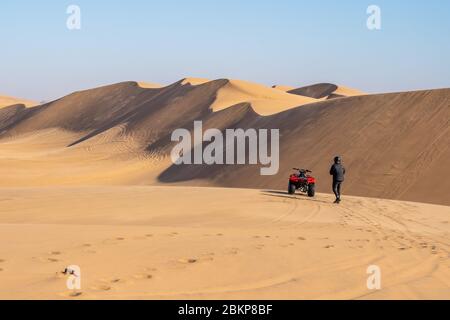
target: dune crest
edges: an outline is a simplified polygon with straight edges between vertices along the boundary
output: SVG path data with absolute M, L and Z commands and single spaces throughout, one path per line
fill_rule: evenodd
M 195 86 L 204 84 L 211 81 L 211 80 L 204 78 L 196 78 L 190 77 L 192 78 L 186 78 L 182 79 L 181 84 L 184 85 L 191 85 Z
M 162 85 L 155 83 L 149 82 L 145 82 L 139 81 L 141 82 L 137 82 L 138 86 L 142 88 L 149 89 L 154 89 L 163 87 Z

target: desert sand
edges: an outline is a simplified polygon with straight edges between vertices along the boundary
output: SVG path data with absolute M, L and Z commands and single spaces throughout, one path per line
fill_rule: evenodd
M 371 95 L 363 95 L 340 86 L 320 84 L 292 93 L 238 80 L 186 78 L 168 86 L 139 82 L 126 82 L 74 93 L 55 101 L 34 107 L 11 105 L 0 109 L 0 251 L 0 298 L 53 299 L 218 299 L 299 298 L 342 299 L 401 298 L 450 299 L 449 231 L 450 199 L 449 143 L 450 89 Z M 280 128 L 281 171 L 275 176 L 261 177 L 256 166 L 173 166 L 169 156 L 171 148 L 170 133 L 177 128 L 192 129 L 193 120 L 202 120 L 204 128 Z M 291 167 L 302 166 L 314 170 L 320 192 L 330 192 L 328 171 L 331 158 L 338 153 L 343 156 L 348 173 L 342 206 L 332 205 L 332 196 L 322 193 L 312 200 L 301 195 L 289 196 L 284 192 Z M 82 290 L 75 292 L 66 290 L 64 268 L 74 263 L 82 268 Z M 366 287 L 368 265 L 378 265 L 382 272 L 382 290 L 372 291 Z
M 73 299 L 362 299 L 392 298 L 450 299 L 449 230 L 449 207 L 364 198 L 349 197 L 338 207 L 331 203 L 331 196 L 322 194 L 312 200 L 301 195 L 289 196 L 282 192 L 266 190 L 168 187 L 52 187 L 48 188 L 1 188 L 0 240 L 2 244 L 0 251 L 0 298 Z M 80 265 L 82 289 L 78 291 L 67 290 L 65 286 L 66 277 L 61 273 L 68 265 Z M 367 268 L 371 265 L 380 266 L 382 274 L 382 290 L 367 290 Z

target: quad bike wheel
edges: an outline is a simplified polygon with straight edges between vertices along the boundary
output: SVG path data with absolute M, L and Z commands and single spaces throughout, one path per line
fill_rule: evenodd
M 316 185 L 312 184 L 310 185 L 309 185 L 307 194 L 308 194 L 309 197 L 314 197 L 315 195 L 315 186 Z
M 294 184 L 290 183 L 289 182 L 288 189 L 288 193 L 292 195 L 293 194 L 295 194 L 296 188 Z

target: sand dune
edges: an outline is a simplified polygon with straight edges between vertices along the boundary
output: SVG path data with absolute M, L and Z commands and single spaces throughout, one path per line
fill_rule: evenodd
M 299 195 L 291 196 L 273 191 L 163 187 L 92 187 L 58 188 L 16 188 L 0 189 L 1 212 L 0 217 L 0 284 L 0 298 L 15 299 L 295 299 L 450 299 L 449 238 L 449 207 L 393 201 L 351 197 L 338 207 L 332 204 L 330 195 L 321 195 L 312 200 Z M 81 269 L 81 291 L 72 291 L 65 288 L 67 277 L 60 273 L 69 265 L 78 265 Z M 371 264 L 381 267 L 381 290 L 368 290 L 366 270 Z
M 444 204 L 450 204 L 450 199 L 447 194 L 450 187 L 449 180 L 450 172 L 448 166 L 444 165 L 450 154 L 449 143 L 450 89 L 393 94 L 372 95 L 331 100 L 304 106 L 266 117 L 259 117 L 245 109 L 226 110 L 214 114 L 207 118 L 207 124 L 220 122 L 220 117 L 228 119 L 232 117 L 232 112 L 247 112 L 246 117 L 231 124 L 242 128 L 280 128 L 281 138 L 280 145 L 281 163 L 279 175 L 262 177 L 258 166 L 240 166 L 236 167 L 218 166 L 191 166 L 187 169 L 179 166 L 173 166 L 160 175 L 161 182 L 175 182 L 207 179 L 218 185 L 233 187 L 269 187 L 285 188 L 291 167 L 306 167 L 312 169 L 319 182 L 319 191 L 329 192 L 329 167 L 333 157 L 338 154 L 344 158 L 348 169 L 348 180 L 345 186 L 345 192 L 355 195 L 397 199 Z
M 0 95 L 0 108 L 9 107 L 9 106 L 18 105 L 23 105 L 27 107 L 30 107 L 36 105 L 37 103 L 33 101 L 29 100 Z
M 262 114 L 272 114 L 316 100 L 285 93 L 259 85 L 241 81 L 224 79 L 212 81 L 205 79 L 187 78 L 165 87 L 149 84 L 133 82 L 126 82 L 74 93 L 55 101 L 33 108 L 22 110 L 18 115 L 13 127 L 9 128 L 7 135 L 12 136 L 28 132 L 52 128 L 60 128 L 77 132 L 90 131 L 97 129 L 102 130 L 106 127 L 121 123 L 137 114 L 151 113 L 157 110 L 164 113 L 170 109 L 172 114 L 174 107 L 180 108 L 180 105 L 188 105 L 191 110 L 196 109 L 205 114 L 204 105 L 213 111 L 219 111 L 239 104 L 248 103 L 258 112 Z M 197 116 L 199 111 L 195 111 Z
M 238 80 L 231 80 L 219 90 L 215 101 L 211 106 L 212 111 L 219 111 L 241 103 L 250 103 L 254 111 L 261 115 L 270 115 L 309 103 L 316 102 L 316 100 L 306 97 L 302 97 L 295 95 L 282 92 L 260 85 Z
M 342 155 L 348 170 L 348 179 L 345 185 L 345 194 L 434 203 L 449 205 L 450 172 L 445 163 L 449 156 L 450 89 L 360 96 L 328 100 L 292 108 L 292 95 L 259 85 L 230 80 L 198 81 L 196 85 L 189 84 L 185 79 L 168 86 L 159 88 L 142 88 L 135 82 L 128 82 L 75 93 L 44 105 L 32 108 L 12 107 L 0 109 L 0 172 L 3 178 L 0 186 L 52 185 L 85 183 L 138 184 L 171 183 L 216 186 L 284 189 L 291 168 L 300 166 L 312 169 L 319 182 L 318 189 L 322 192 L 329 192 L 328 170 L 331 159 L 337 154 Z M 172 166 L 169 157 L 172 146 L 169 135 L 177 128 L 192 129 L 194 120 L 202 120 L 205 128 L 279 128 L 281 135 L 281 162 L 279 175 L 260 176 L 259 166 Z M 33 180 L 26 177 L 35 175 L 53 178 Z M 262 110 L 272 114 L 263 116 L 257 112 Z M 41 133 L 45 133 L 45 145 L 41 143 Z M 78 171 L 65 165 L 68 160 Z M 38 154 L 27 151 L 39 149 Z

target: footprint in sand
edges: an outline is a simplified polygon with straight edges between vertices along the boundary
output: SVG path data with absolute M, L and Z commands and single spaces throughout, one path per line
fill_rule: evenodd
M 181 258 L 183 259 L 179 259 L 178 262 L 185 264 L 193 264 L 197 262 L 198 260 L 194 258 Z
M 62 253 L 58 251 L 52 251 L 48 254 L 53 255 L 61 255 Z
M 124 241 L 126 239 L 123 237 L 116 237 L 116 240 L 120 241 Z
M 159 270 L 158 269 L 153 267 L 148 267 L 144 269 L 147 271 L 155 272 Z
M 82 295 L 82 292 L 70 292 L 72 293 L 68 294 L 68 296 L 73 297 L 78 297 Z
M 89 247 L 93 246 L 89 243 L 86 243 L 81 246 L 85 247 Z
M 153 279 L 153 275 L 151 274 L 136 274 L 132 276 L 134 277 L 132 278 L 139 279 Z
M 68 292 L 60 293 L 59 295 L 63 297 L 67 297 L 74 298 L 78 297 L 82 295 L 82 292 L 76 291 L 72 291 Z
M 145 237 L 149 238 L 153 237 L 153 234 L 146 234 Z
M 328 245 L 323 248 L 327 248 L 326 249 L 334 248 L 334 245 Z
M 232 248 L 226 253 L 232 255 L 237 255 L 239 253 L 239 249 L 237 248 Z
M 110 285 L 106 284 L 100 284 L 100 285 L 92 287 L 91 288 L 92 290 L 97 291 L 109 291 L 113 288 Z
M 200 259 L 202 261 L 213 261 L 214 259 L 215 254 L 213 253 L 205 253 L 207 254 L 203 254 Z
M 57 262 L 60 260 L 53 258 L 48 258 L 47 260 L 50 262 L 55 263 L 53 262 Z
M 301 241 L 305 241 L 307 239 L 303 237 L 298 237 L 297 239 Z

